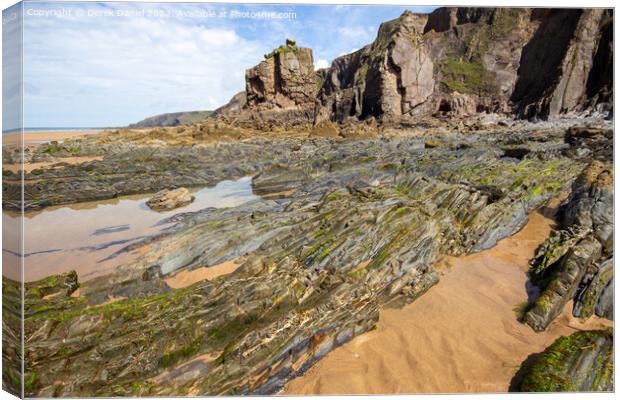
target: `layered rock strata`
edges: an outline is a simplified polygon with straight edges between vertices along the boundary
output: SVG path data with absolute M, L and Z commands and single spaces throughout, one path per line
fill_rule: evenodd
M 582 172 L 573 185 L 571 195 L 561 209 L 560 228 L 545 242 L 532 262 L 531 276 L 534 283 L 539 285 L 542 291 L 525 316 L 525 321 L 535 330 L 544 330 L 562 311 L 567 302 L 574 301 L 573 313 L 576 317 L 587 318 L 595 314 L 609 319 L 613 319 L 613 243 L 613 177 L 611 168 L 600 161 L 593 161 Z
M 613 333 L 610 329 L 606 331 L 580 331 L 566 337 L 559 338 L 536 359 L 532 365 L 522 367 L 523 379 L 518 390 L 525 392 L 597 392 L 614 390 L 613 347 Z
M 298 47 L 293 39 L 287 39 L 286 44 L 265 55 L 265 60 L 254 67 L 247 70 L 245 75 L 246 85 L 246 108 L 259 114 L 261 119 L 270 119 L 272 115 L 281 117 L 287 114 L 287 118 L 311 120 L 318 83 L 318 76 L 314 69 L 312 50 L 308 48 Z
M 569 187 L 586 162 L 566 157 L 563 132 L 525 132 L 518 134 L 354 140 L 313 139 L 234 143 L 212 148 L 237 160 L 250 159 L 248 150 L 264 155 L 254 167 L 261 170 L 253 180 L 254 192 L 281 194 L 228 209 L 210 209 L 178 215 L 161 222 L 171 227 L 120 252 L 137 250 L 138 258 L 107 275 L 74 285 L 75 273 L 26 284 L 26 364 L 27 396 L 264 394 L 277 392 L 284 382 L 302 373 L 331 349 L 376 326 L 380 305 L 397 298 L 412 301 L 440 278 L 432 265 L 444 254 L 456 255 L 488 248 L 524 226 L 528 213 Z M 174 272 L 212 266 L 241 258 L 241 266 L 233 273 L 178 289 L 170 288 L 164 280 Z M 193 162 L 205 163 L 203 170 L 215 170 L 221 163 L 209 153 L 193 153 Z M 4 279 L 4 292 L 16 292 L 16 284 Z M 139 153 L 125 153 L 118 162 Z M 528 151 L 506 152 L 517 147 Z M 12 332 L 7 324 L 5 338 Z

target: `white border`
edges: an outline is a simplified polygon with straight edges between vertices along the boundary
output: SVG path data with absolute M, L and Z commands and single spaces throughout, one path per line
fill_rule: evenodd
M 506 7 L 554 7 L 571 8 L 600 7 L 615 8 L 615 1 L 605 0 L 566 0 L 562 1 L 554 0 L 544 2 L 536 1 L 521 1 L 509 0 L 505 1 L 491 0 L 450 0 L 444 4 L 428 0 L 389 0 L 385 1 L 377 0 L 321 0 L 307 1 L 285 0 L 276 1 L 260 0 L 243 0 L 237 1 L 211 0 L 204 3 L 244 3 L 267 4 L 350 4 L 354 5 L 371 4 L 425 6 L 480 6 L 495 7 L 499 6 Z M 396 395 L 386 396 L 382 395 L 372 396 L 372 398 L 401 399 L 431 399 L 438 400 L 456 398 L 466 400 L 476 400 L 481 398 L 490 400 L 503 399 L 507 398 L 511 400 L 526 399 L 530 400 L 539 398 L 546 399 L 610 399 L 615 398 L 615 394 L 607 393 L 573 393 L 551 394 L 525 394 L 511 393 L 505 394 L 413 395 Z M 369 396 L 303 396 L 314 399 L 326 398 L 337 400 L 364 398 Z M 19 2 L 15 0 L 0 0 L 3 10 Z M 615 351 L 615 378 L 616 386 L 620 383 L 618 379 L 618 351 Z M 0 400 L 15 399 L 15 397 L 6 392 L 0 391 Z M 188 0 L 169 0 L 161 2 L 173 3 L 177 2 L 182 3 L 201 2 Z M 614 134 L 614 161 L 616 158 L 618 141 Z M 620 202 L 618 195 L 614 200 L 614 209 L 617 209 Z M 614 76 L 618 76 L 618 65 L 614 59 Z M 618 39 L 618 24 L 614 25 L 614 37 Z M 618 254 L 619 243 L 615 240 L 614 253 Z M 52 0 L 58 2 L 79 2 L 79 0 Z M 123 2 L 123 0 L 101 0 L 112 2 Z M 293 399 L 296 397 L 281 396 L 282 399 Z M 133 0 L 133 2 L 153 2 L 155 1 Z M 260 399 L 260 397 L 247 396 L 248 399 Z M 614 53 L 618 47 L 617 42 L 614 43 Z M 617 86 L 614 80 L 614 98 Z M 171 397 L 160 397 L 159 399 L 174 399 Z M 614 186 L 617 182 L 618 176 L 616 173 Z M 617 321 L 618 313 L 616 308 L 615 318 Z M 616 126 L 616 122 L 614 118 L 614 133 Z M 0 29 L 0 44 L 2 38 Z M 0 98 L 0 108 L 2 103 Z

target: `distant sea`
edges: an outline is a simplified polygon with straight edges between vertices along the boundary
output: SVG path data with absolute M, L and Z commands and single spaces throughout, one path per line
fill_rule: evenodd
M 112 129 L 108 127 L 27 127 L 22 130 L 27 133 L 46 132 L 59 132 L 74 131 L 93 130 L 97 130 Z M 2 134 L 5 135 L 12 134 L 20 132 L 21 128 L 15 128 L 17 129 L 3 130 Z

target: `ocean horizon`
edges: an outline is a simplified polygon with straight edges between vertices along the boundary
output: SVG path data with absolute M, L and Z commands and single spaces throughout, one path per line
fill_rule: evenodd
M 27 127 L 23 128 L 23 132 L 26 133 L 49 132 L 79 131 L 86 130 L 96 130 L 113 129 L 109 127 Z M 3 130 L 2 133 L 4 135 L 19 133 L 22 129 L 20 128 L 14 128 L 16 129 Z

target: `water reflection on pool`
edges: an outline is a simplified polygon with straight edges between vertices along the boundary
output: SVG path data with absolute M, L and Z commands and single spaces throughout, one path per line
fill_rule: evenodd
M 156 233 L 166 226 L 156 226 L 158 221 L 178 213 L 196 211 L 210 207 L 220 208 L 237 206 L 257 198 L 252 192 L 250 176 L 234 181 L 223 181 L 213 187 L 194 191 L 195 201 L 188 206 L 165 212 L 154 212 L 145 203 L 151 195 L 145 194 L 121 197 L 113 199 L 50 207 L 40 211 L 26 213 L 24 224 L 25 236 L 25 281 L 37 280 L 46 276 L 71 270 L 76 270 L 81 281 L 87 280 L 107 272 L 135 256 L 130 254 L 104 261 L 101 261 L 124 246 L 142 237 Z M 10 257 L 10 250 L 4 247 L 3 254 Z M 18 221 L 18 217 L 3 216 Z

